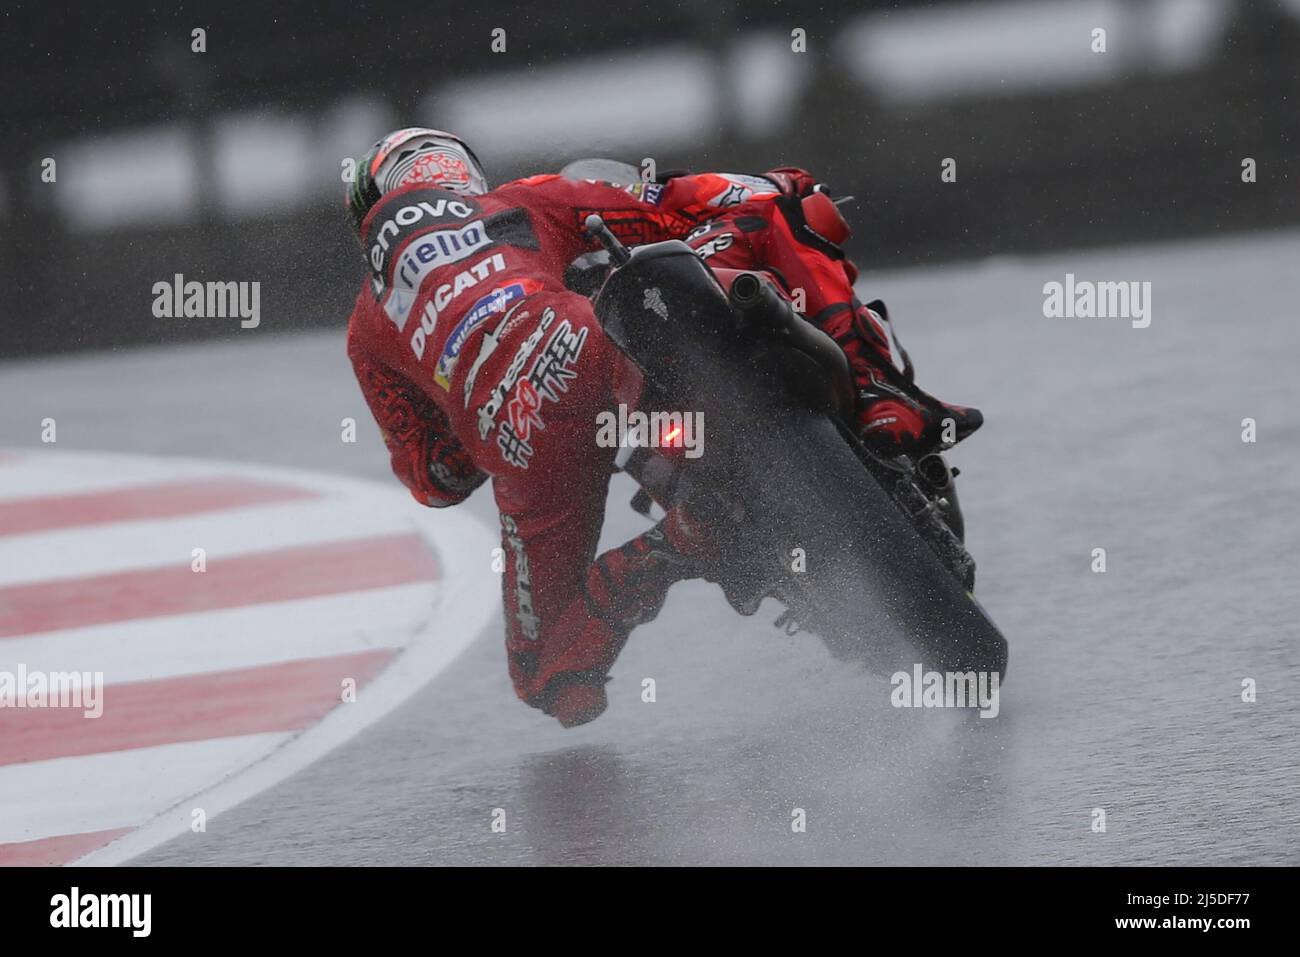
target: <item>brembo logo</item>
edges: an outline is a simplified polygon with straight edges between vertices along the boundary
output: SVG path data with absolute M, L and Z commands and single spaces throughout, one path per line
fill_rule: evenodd
M 417 224 L 427 217 L 433 221 L 450 215 L 460 219 L 466 219 L 476 214 L 475 210 L 467 204 L 457 200 L 437 199 L 429 201 L 422 201 L 401 207 L 377 229 L 369 254 L 370 261 L 373 271 L 382 272 L 386 264 L 386 258 L 392 243 L 402 229 Z

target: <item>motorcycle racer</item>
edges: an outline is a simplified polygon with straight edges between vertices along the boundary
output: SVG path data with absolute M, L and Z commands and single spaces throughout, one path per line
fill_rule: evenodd
M 627 187 L 538 175 L 491 190 L 471 148 L 449 132 L 408 128 L 386 136 L 362 159 L 346 205 L 371 269 L 349 321 L 348 350 L 362 392 L 382 430 L 395 473 L 423 505 L 456 505 L 491 476 L 502 529 L 508 665 L 517 696 L 570 726 L 588 722 L 605 710 L 607 673 L 632 628 L 655 617 L 672 583 L 702 574 L 718 548 L 701 522 L 678 506 L 650 530 L 615 549 L 595 556 L 615 450 L 598 445 L 593 423 L 618 403 L 636 404 L 640 374 L 604 336 L 587 299 L 564 288 L 567 264 L 596 246 L 582 228 L 588 215 L 596 212 L 624 243 L 633 245 L 687 235 L 699 255 L 731 268 L 766 269 L 791 293 L 803 290 L 806 316 L 834 336 L 853 362 L 862 398 L 864 432 L 899 443 L 933 441 L 938 405 L 894 366 L 885 316 L 858 303 L 851 290 L 855 271 L 839 249 L 835 207 L 804 171 L 783 168 L 758 177 L 723 174 L 680 175 Z M 965 432 L 979 425 L 972 409 Z
M 697 521 L 680 507 L 622 547 L 595 556 L 616 449 L 597 444 L 596 417 L 622 400 L 635 405 L 639 374 L 604 335 L 587 299 L 564 288 L 565 266 L 597 245 L 582 229 L 587 215 L 597 212 L 624 243 L 638 244 L 682 235 L 718 208 L 698 199 L 692 178 L 627 188 L 539 175 L 490 190 L 478 160 L 463 140 L 442 131 L 405 128 L 382 139 L 361 161 L 346 204 L 370 268 L 349 321 L 348 350 L 357 379 L 388 446 L 394 471 L 423 505 L 456 505 L 490 477 L 501 520 L 508 665 L 517 696 L 570 726 L 590 721 L 605 709 L 607 673 L 632 627 L 655 616 L 673 582 L 698 575 L 714 549 Z

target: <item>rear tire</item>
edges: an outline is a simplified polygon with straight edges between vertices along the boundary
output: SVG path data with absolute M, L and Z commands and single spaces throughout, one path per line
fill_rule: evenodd
M 751 574 L 777 576 L 780 596 L 800 626 L 818 634 L 837 656 L 859 660 L 875 671 L 889 673 L 919 662 L 928 670 L 1006 672 L 1008 653 L 1006 640 L 981 607 L 920 536 L 889 495 L 874 480 L 828 418 L 813 412 L 761 403 L 746 410 L 747 428 L 727 441 L 726 458 L 749 465 L 748 475 L 712 476 L 726 485 L 731 498 L 747 506 L 744 541 Z M 795 548 L 803 548 L 805 571 L 791 570 Z

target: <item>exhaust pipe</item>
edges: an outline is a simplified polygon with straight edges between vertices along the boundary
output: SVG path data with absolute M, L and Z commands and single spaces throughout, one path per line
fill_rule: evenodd
M 931 452 L 918 459 L 915 466 L 917 476 L 924 484 L 934 492 L 942 494 L 951 490 L 953 483 L 953 475 L 945 460 L 940 454 Z
M 729 293 L 729 300 L 734 309 L 748 322 L 757 328 L 774 331 L 789 325 L 794 315 L 789 304 L 770 283 L 765 281 L 758 273 L 745 272 L 733 278 Z
M 955 480 L 958 470 L 950 468 L 941 454 L 932 452 L 922 456 L 915 464 L 915 474 L 921 485 L 933 495 L 941 513 L 949 528 L 959 541 L 964 542 L 965 532 L 964 520 L 957 494 Z
M 764 295 L 764 285 L 756 274 L 751 272 L 745 272 L 734 278 L 730 291 L 730 299 L 736 307 L 748 312 L 763 302 Z

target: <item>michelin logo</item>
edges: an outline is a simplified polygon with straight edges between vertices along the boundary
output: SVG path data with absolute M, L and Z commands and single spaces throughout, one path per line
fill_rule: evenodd
M 523 283 L 514 283 L 508 286 L 496 289 L 477 301 L 455 327 L 449 336 L 437 363 L 434 376 L 435 382 L 445 390 L 449 390 L 451 378 L 463 348 L 471 333 L 491 316 L 505 311 L 510 304 L 528 294 Z

